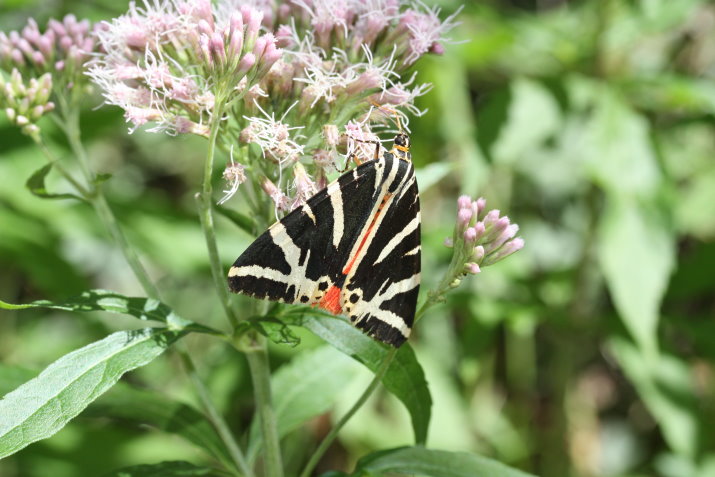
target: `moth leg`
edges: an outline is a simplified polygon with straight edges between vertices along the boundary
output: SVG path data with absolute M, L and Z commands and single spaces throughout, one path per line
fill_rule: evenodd
M 373 156 L 373 160 L 377 160 L 379 158 L 380 142 L 377 140 L 363 140 L 355 138 L 351 136 L 354 141 L 365 143 L 375 144 L 375 150 Z M 355 153 L 351 153 L 349 156 L 344 168 L 342 170 L 338 170 L 339 173 L 344 173 L 347 169 L 351 161 L 353 161 L 359 166 L 364 163 Z

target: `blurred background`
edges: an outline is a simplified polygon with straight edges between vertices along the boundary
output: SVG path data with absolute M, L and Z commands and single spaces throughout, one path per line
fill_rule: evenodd
M 419 321 L 412 342 L 429 380 L 434 402 L 429 447 L 473 451 L 541 476 L 715 476 L 715 3 L 695 0 L 467 0 L 438 2 L 447 14 L 465 6 L 444 57 L 427 56 L 418 65 L 419 79 L 435 85 L 420 103 L 429 113 L 411 121 L 414 160 L 429 170 L 422 187 L 424 291 L 437 283 L 451 256 L 441 242 L 452 233 L 459 193 L 482 196 L 520 225 L 525 250 L 465 281 L 446 302 Z M 84 112 L 83 133 L 97 170 L 114 174 L 106 186 L 112 205 L 130 238 L 173 305 L 187 318 L 221 327 L 193 197 L 200 185 L 204 140 L 139 132 L 129 135 L 119 108 L 105 107 Z M 45 161 L 31 142 L 0 117 L 0 299 L 14 303 L 67 297 L 88 288 L 106 288 L 140 296 L 141 290 L 89 206 L 67 200 L 49 201 L 30 195 L 23 183 Z M 2 477 L 94 476 L 125 465 L 183 459 L 201 463 L 207 457 L 171 433 L 134 426 L 88 413 L 54 436 L 0 462 Z M 5 393 L 65 353 L 105 336 L 111 330 L 136 326 L 133 320 L 42 311 L 0 312 L 0 395 Z M 324 461 L 324 466 L 347 469 L 367 451 L 411 443 L 409 418 L 398 402 L 383 391 L 354 417 Z M 187 340 L 220 407 L 238 432 L 246 429 L 251 417 L 251 386 L 242 357 L 209 338 L 192 336 Z M 48 18 L 71 13 L 97 21 L 124 13 L 127 2 L 103 0 L 85 1 L 4 0 L 0 6 L 0 30 L 20 29 L 31 15 L 43 26 Z M 167 355 L 125 378 L 129 383 L 190 402 L 192 398 L 177 360 Z M 219 221 L 220 253 L 227 268 L 252 239 L 228 221 Z M 324 434 L 332 415 L 326 415 L 285 439 L 286 461 L 303 459 L 304 441 Z M 356 363 L 336 415 L 341 415 L 372 376 Z M 272 346 L 272 365 L 276 368 L 319 340 L 304 333 L 301 347 Z M 68 154 L 61 133 L 50 133 L 60 151 Z

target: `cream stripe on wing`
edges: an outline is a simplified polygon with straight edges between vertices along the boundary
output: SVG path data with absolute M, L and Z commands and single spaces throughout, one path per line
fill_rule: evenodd
M 333 230 L 333 245 L 337 248 L 342 240 L 344 229 L 343 203 L 342 194 L 340 190 L 340 185 L 338 181 L 329 184 L 327 191 L 333 210 L 334 225 Z
M 392 238 L 388 243 L 382 250 L 380 254 L 374 263 L 374 264 L 378 264 L 383 260 L 394 250 L 397 245 L 401 242 L 410 234 L 419 227 L 420 221 L 420 213 L 418 212 L 417 214 L 402 231 L 392 237 Z

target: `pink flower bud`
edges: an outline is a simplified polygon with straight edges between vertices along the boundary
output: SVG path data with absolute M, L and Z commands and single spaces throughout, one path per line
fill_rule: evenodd
M 465 273 L 476 274 L 480 273 L 481 269 L 477 263 L 468 263 L 466 264 L 465 265 L 465 270 L 464 268 Z
M 471 209 L 460 209 L 458 213 L 457 220 L 458 229 L 463 230 L 469 223 L 472 217 L 472 213 Z
M 225 65 L 227 59 L 222 35 L 219 33 L 215 33 L 211 36 L 210 47 L 211 51 L 216 62 L 221 65 Z
M 47 35 L 40 37 L 37 43 L 38 48 L 42 52 L 44 56 L 49 58 L 52 52 L 52 44 L 53 42 Z
M 524 239 L 518 237 L 508 242 L 494 253 L 487 256 L 484 260 L 483 264 L 484 266 L 491 265 L 505 258 L 519 250 L 524 247 Z
M 373 68 L 363 73 L 355 80 L 348 85 L 345 92 L 349 95 L 353 95 L 360 94 L 368 90 L 377 88 L 382 85 L 383 79 L 379 71 Z
M 484 224 L 487 228 L 491 226 L 499 219 L 500 211 L 496 209 L 491 209 L 486 215 L 483 221 Z
M 34 64 L 39 67 L 42 67 L 45 63 L 45 59 L 41 52 L 37 51 L 34 51 L 32 55 L 32 59 Z
M 290 210 L 290 204 L 287 196 L 279 189 L 268 179 L 265 177 L 261 184 L 261 186 L 265 193 L 269 195 L 274 202 L 277 210 Z
M 214 64 L 213 57 L 211 53 L 210 42 L 208 35 L 201 35 L 199 39 L 200 56 L 209 68 L 213 68 Z
M 430 53 L 438 55 L 443 55 L 445 51 L 443 46 L 440 42 L 436 42 L 431 45 L 431 46 L 429 50 Z
M 478 245 L 473 249 L 471 257 L 472 260 L 477 263 L 481 263 L 486 253 L 484 247 L 480 245 Z
M 340 136 L 338 127 L 336 125 L 328 124 L 323 127 L 323 137 L 327 145 L 333 147 L 337 146 L 339 144 Z
M 24 57 L 21 51 L 17 49 L 13 49 L 10 56 L 12 60 L 16 65 L 20 66 L 24 66 L 25 62 Z
M 241 13 L 243 18 L 243 22 L 246 26 L 245 40 L 244 40 L 247 49 L 253 48 L 253 45 L 256 40 L 263 17 L 263 13 L 248 5 L 243 5 L 241 8 Z
M 509 225 L 499 234 L 490 242 L 486 243 L 487 253 L 495 250 L 502 246 L 504 243 L 514 237 L 518 233 L 519 227 L 516 223 Z
M 472 202 L 471 198 L 467 195 L 463 195 L 459 197 L 457 201 L 458 209 L 470 209 L 471 207 Z
M 71 37 L 67 36 L 65 36 L 60 38 L 59 43 L 63 51 L 68 52 L 73 45 L 74 43 Z
M 479 218 L 484 210 L 486 206 L 486 199 L 482 197 L 481 197 L 472 203 L 472 206 L 475 216 Z
M 240 12 L 234 11 L 230 17 L 229 23 L 230 31 L 231 35 L 238 34 L 243 35 L 243 18 Z
M 246 53 L 241 59 L 238 66 L 237 74 L 241 76 L 245 75 L 256 63 L 256 56 L 252 53 Z
M 477 235 L 477 239 L 481 238 L 484 235 L 485 231 L 485 227 L 483 223 L 481 222 L 477 222 L 474 226 Z
M 242 31 L 239 30 L 231 34 L 229 42 L 228 54 L 232 57 L 238 58 L 240 56 L 243 46 L 243 36 Z
M 283 53 L 283 50 L 277 49 L 275 43 L 276 42 L 269 42 L 267 45 L 262 58 L 263 66 L 262 68 L 267 71 L 276 61 L 280 59 Z
M 278 47 L 285 48 L 289 48 L 295 45 L 295 42 L 292 28 L 287 25 L 283 24 L 279 26 L 279 27 L 276 33 L 276 42 Z
M 210 25 L 205 19 L 201 19 L 198 23 L 198 29 L 199 33 L 205 35 L 210 36 L 213 34 L 213 30 Z
M 468 227 L 463 234 L 464 239 L 465 243 L 465 246 L 470 247 L 472 247 L 476 241 L 477 237 L 477 231 L 472 227 Z
M 256 58 L 259 59 L 262 57 L 268 42 L 266 35 L 264 35 L 256 40 L 253 49 L 253 53 Z

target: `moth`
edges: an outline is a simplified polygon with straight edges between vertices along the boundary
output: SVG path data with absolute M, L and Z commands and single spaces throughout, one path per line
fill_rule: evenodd
M 377 340 L 398 348 L 409 337 L 413 325 L 420 282 L 421 241 L 420 236 L 420 209 L 418 188 L 411 159 L 409 136 L 401 132 L 395 137 L 392 149 L 379 156 L 377 148 L 374 158 L 345 173 L 265 231 L 239 256 L 228 272 L 228 283 L 231 291 L 274 301 L 315 306 L 334 314 L 347 316 L 352 324 Z

